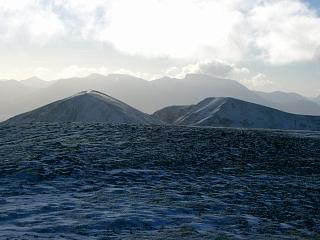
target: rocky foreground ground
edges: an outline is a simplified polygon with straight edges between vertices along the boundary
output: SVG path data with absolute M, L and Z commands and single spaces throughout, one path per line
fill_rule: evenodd
M 256 130 L 195 128 L 160 126 L 139 126 L 95 124 L 43 124 L 10 125 L 0 125 L 0 239 L 184 239 L 320 239 L 320 133 L 310 132 L 295 132 Z

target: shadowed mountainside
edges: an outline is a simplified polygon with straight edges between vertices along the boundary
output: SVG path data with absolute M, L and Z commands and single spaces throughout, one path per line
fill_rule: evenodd
M 208 98 L 195 105 L 181 106 L 175 106 L 167 107 L 152 114 L 165 122 L 176 125 L 206 126 L 221 127 L 261 128 L 276 129 L 314 130 L 320 130 L 320 117 L 314 116 L 297 115 L 284 112 L 260 105 L 232 98 Z
M 50 104 L 37 109 L 14 117 L 4 123 L 13 124 L 40 122 L 100 122 L 118 124 L 159 124 L 161 122 L 151 116 L 141 112 L 122 102 L 105 94 L 95 91 L 84 91 L 73 96 Z
M 320 94 L 319 96 L 312 99 L 311 100 L 316 103 L 320 106 Z
M 270 107 L 285 111 L 286 112 L 299 114 L 312 115 L 320 115 L 319 110 L 320 105 L 314 102 L 316 101 L 311 101 L 307 98 L 296 93 L 290 93 L 278 91 L 274 91 L 276 92 L 269 92 L 271 93 L 263 92 L 256 92 L 259 96 L 266 100 L 269 104 L 266 106 Z

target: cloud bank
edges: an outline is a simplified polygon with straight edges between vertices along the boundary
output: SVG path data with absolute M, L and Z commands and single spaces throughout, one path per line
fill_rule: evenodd
M 31 43 L 50 46 L 52 42 L 62 39 L 70 41 L 87 41 L 97 43 L 109 43 L 119 51 L 130 54 L 139 54 L 149 56 L 165 55 L 174 58 L 182 58 L 203 61 L 218 59 L 222 61 L 237 62 L 247 60 L 256 60 L 272 64 L 286 64 L 296 62 L 311 61 L 319 57 L 320 41 L 320 18 L 317 12 L 301 0 L 231 0 L 227 1 L 219 0 L 214 1 L 198 0 L 111 0 L 107 1 L 99 0 L 86 1 L 82 0 L 54 0 L 50 1 L 42 0 L 1 0 L 0 5 L 0 40 L 2 44 L 8 44 L 17 41 L 27 41 Z

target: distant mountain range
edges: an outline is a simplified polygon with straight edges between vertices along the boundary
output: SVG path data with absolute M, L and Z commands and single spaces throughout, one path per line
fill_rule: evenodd
M 320 116 L 310 116 L 291 114 L 260 105 L 232 98 L 207 98 L 195 105 L 181 106 L 175 106 L 167 107 L 154 113 L 153 116 L 158 118 L 163 121 L 175 125 L 200 126 L 223 127 L 254 128 L 279 129 L 312 130 L 319 131 L 320 129 Z
M 39 89 L 47 87 L 53 84 L 56 81 L 45 81 L 37 77 L 33 77 L 26 79 L 19 82 L 25 86 L 36 89 Z
M 320 94 L 319 96 L 311 99 L 312 101 L 320 105 Z
M 291 113 L 299 114 L 312 115 L 320 115 L 319 113 L 319 109 L 320 105 L 315 101 L 310 100 L 307 98 L 296 93 L 289 93 L 277 91 L 275 92 L 268 93 L 262 92 L 257 92 L 258 94 L 270 103 L 270 104 L 265 105 L 271 107 Z
M 115 124 L 161 124 L 161 121 L 147 114 L 143 113 L 116 99 L 97 91 L 84 91 L 68 98 L 57 101 L 29 112 L 18 115 L 6 121 L 6 123 L 15 124 L 41 122 L 87 122 L 94 123 L 99 122 Z
M 44 81 L 37 78 L 32 78 L 22 81 L 8 80 L 10 81 L 0 81 L 0 121 L 21 113 L 26 112 L 39 107 L 70 96 L 76 93 L 89 89 L 94 89 L 98 91 L 106 93 L 122 101 L 127 103 L 143 112 L 152 113 L 164 107 L 174 105 L 186 105 L 198 102 L 208 97 L 231 97 L 292 113 L 311 115 L 320 115 L 320 105 L 313 101 L 295 93 L 276 92 L 272 93 L 256 92 L 250 90 L 236 81 L 228 79 L 221 79 L 205 75 L 197 74 L 189 74 L 183 79 L 178 79 L 165 77 L 154 81 L 148 81 L 128 75 L 114 74 L 106 76 L 97 74 L 93 74 L 84 78 L 78 78 L 62 79 L 50 82 Z

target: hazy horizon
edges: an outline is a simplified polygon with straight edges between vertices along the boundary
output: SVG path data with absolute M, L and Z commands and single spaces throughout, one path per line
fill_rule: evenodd
M 175 0 L 143 0 L 131 1 L 127 0 L 107 1 L 102 0 L 86 1 L 57 0 L 47 1 L 26 0 L 22 1 L 13 0 L 9 1 L 0 1 L 0 53 L 0 79 L 5 80 L 9 79 L 22 80 L 34 76 L 47 80 L 87 76 L 92 73 L 107 75 L 111 73 L 129 74 L 148 80 L 160 78 L 164 76 L 182 78 L 187 73 L 200 73 L 218 77 L 237 80 L 250 89 L 269 92 L 274 91 L 296 92 L 309 97 L 320 95 L 320 5 L 318 1 L 310 0 L 239 0 L 221 1 L 187 0 L 183 1 Z
M 104 77 L 107 77 L 111 75 L 126 75 L 130 77 L 134 77 L 142 79 L 146 81 L 152 81 L 159 80 L 163 78 L 177 79 L 181 80 L 185 79 L 186 75 L 182 76 L 175 77 L 171 77 L 167 75 L 159 76 L 158 78 L 150 79 L 145 79 L 142 77 L 137 76 L 133 74 L 121 73 L 113 73 L 103 74 L 95 72 L 94 72 L 84 76 L 76 76 L 65 78 L 55 79 L 47 80 L 49 79 L 44 79 L 34 75 L 27 78 L 21 79 L 0 79 L 0 83 L 2 80 L 3 82 L 8 81 L 16 81 L 21 82 L 33 80 L 38 80 L 46 82 L 51 85 L 50 82 L 54 83 L 57 81 L 61 81 L 76 78 L 80 78 L 86 79 L 95 74 L 100 75 Z M 274 93 L 278 92 L 292 94 L 290 93 L 297 94 L 298 94 L 306 98 L 319 98 L 320 94 L 312 95 L 304 95 L 303 93 L 291 91 L 287 91 L 286 89 L 280 90 L 282 89 L 269 89 L 271 90 L 265 89 L 267 90 L 261 89 L 256 89 L 252 86 L 248 86 L 243 82 L 236 80 L 237 81 L 244 86 L 253 91 L 259 91 L 267 93 Z M 236 79 L 229 78 L 225 78 L 217 76 L 205 74 L 199 74 L 202 75 L 207 75 L 207 76 L 221 79 L 230 80 L 234 80 Z M 83 89 L 85 91 L 89 89 Z

